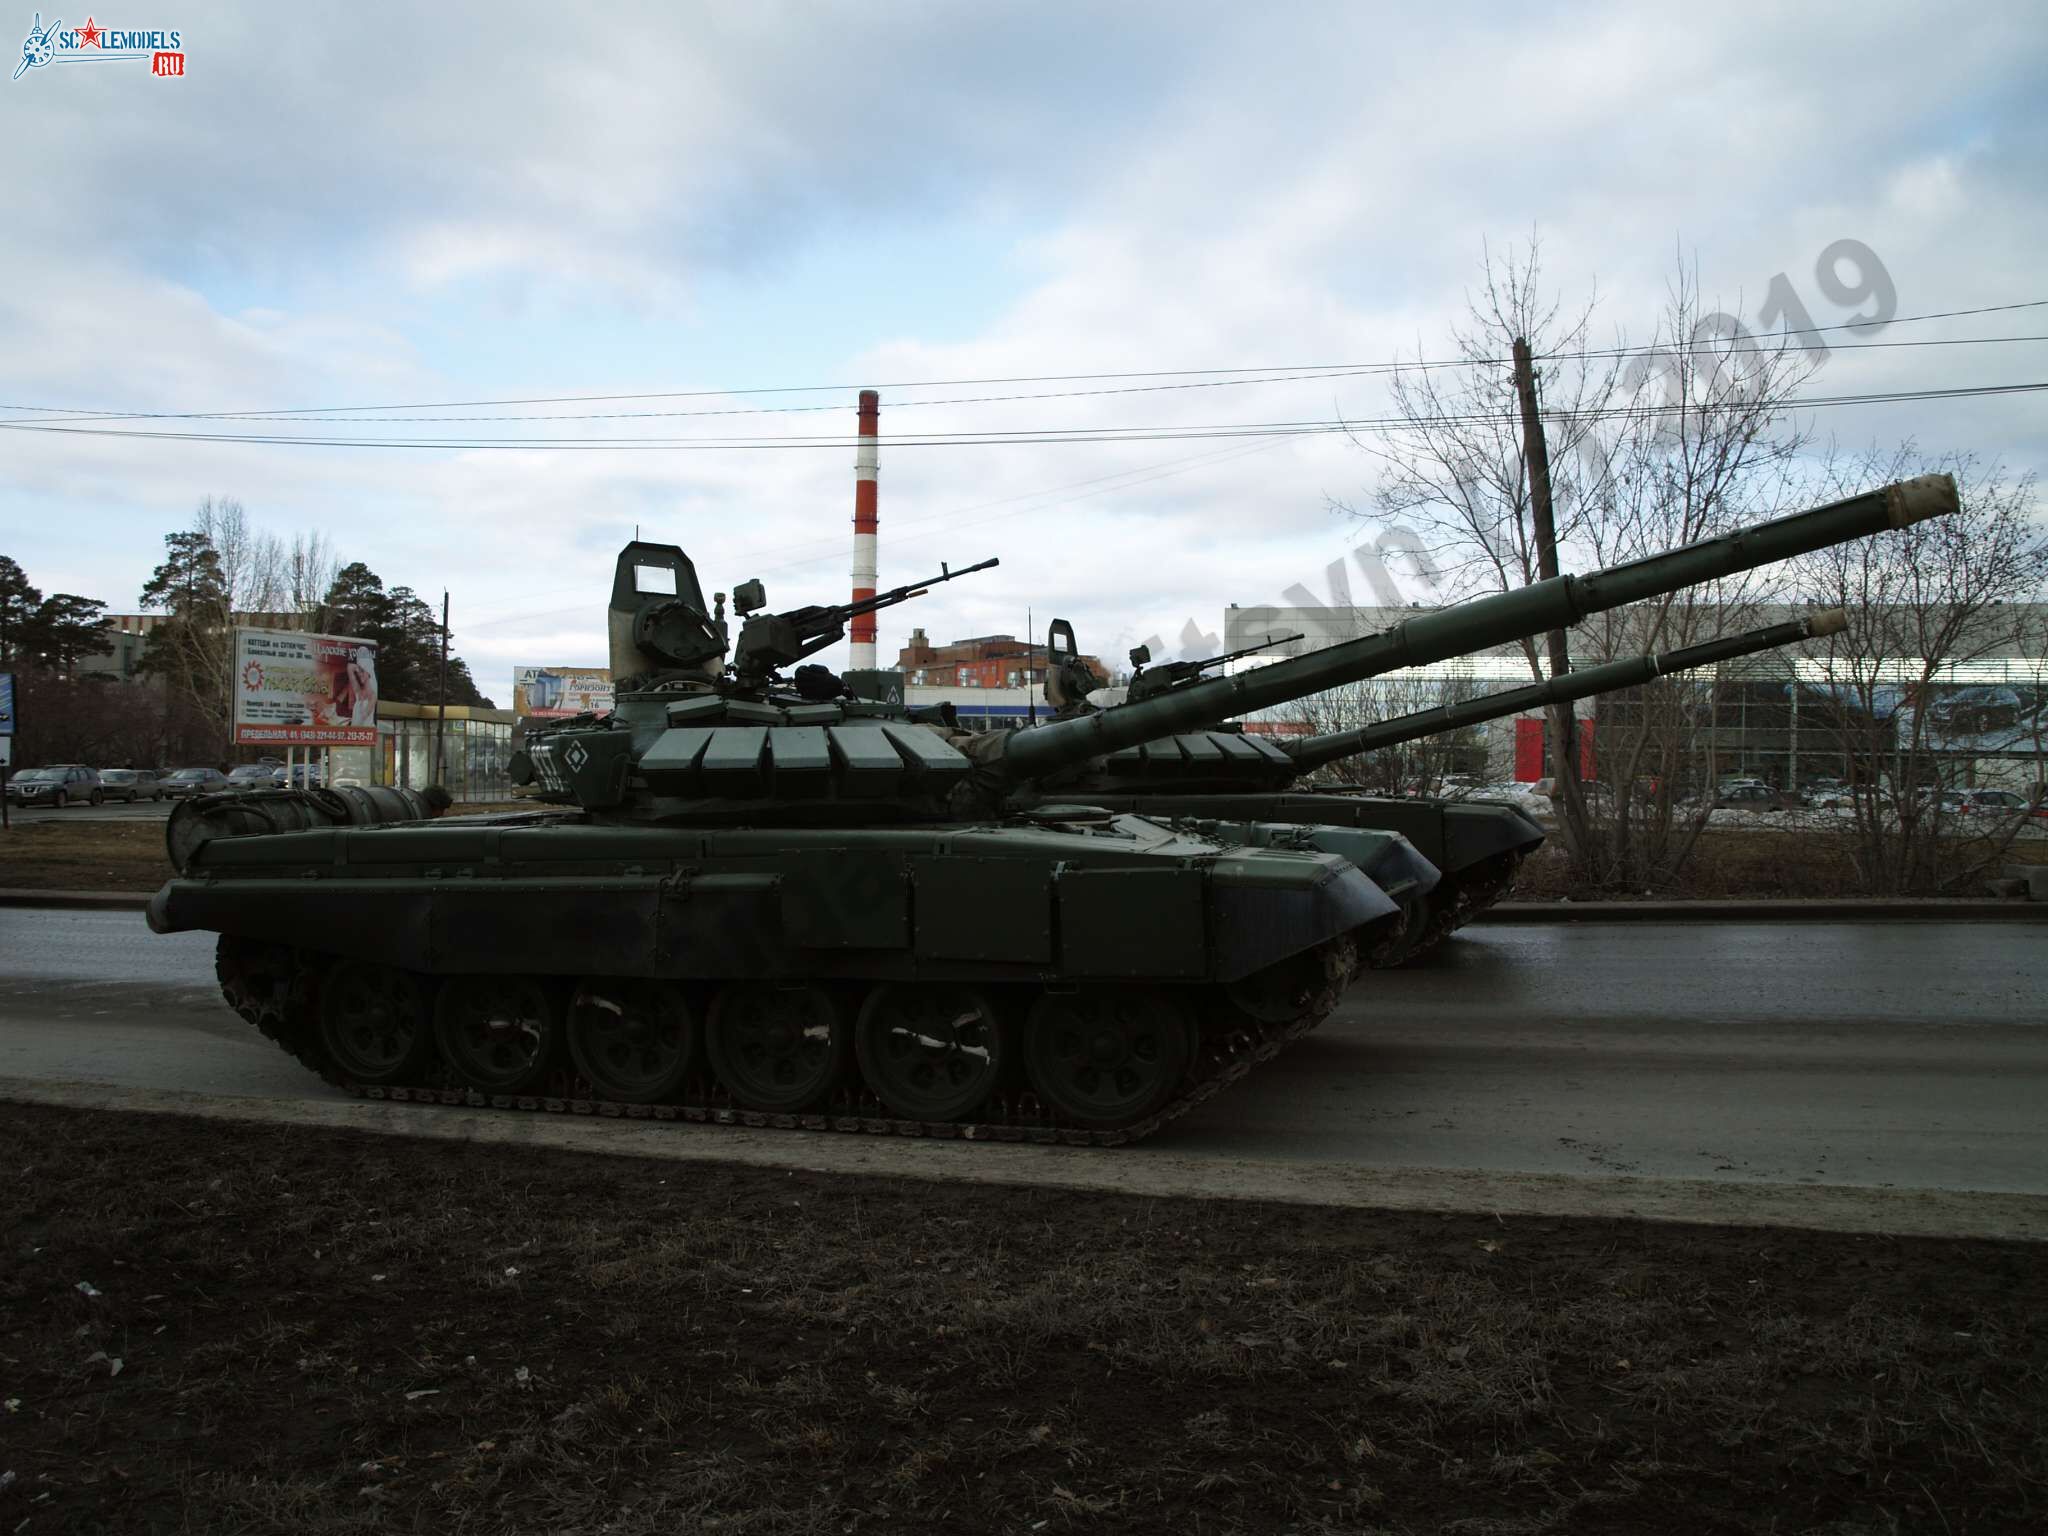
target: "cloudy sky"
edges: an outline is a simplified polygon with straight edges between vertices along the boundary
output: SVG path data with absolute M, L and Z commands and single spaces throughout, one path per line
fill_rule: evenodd
M 453 593 L 457 646 L 503 703 L 514 662 L 599 662 L 611 558 L 634 530 L 686 546 L 710 589 L 761 575 L 776 606 L 838 599 L 848 587 L 854 391 L 883 389 L 882 583 L 997 554 L 1005 566 L 883 617 L 885 656 L 917 622 L 938 638 L 1010 630 L 1064 611 L 1103 654 L 1308 582 L 1361 534 L 1326 499 L 1370 500 L 1374 462 L 1338 437 L 892 446 L 891 435 L 1184 427 L 1374 416 L 1385 404 L 1376 376 L 1113 394 L 1047 376 L 1359 364 L 1442 351 L 1483 255 L 1540 233 L 1546 278 L 1571 302 L 1598 288 L 1602 328 L 1639 337 L 1654 325 L 1677 255 L 1696 266 L 1707 297 L 1752 325 L 1780 274 L 1819 325 L 1849 320 L 1814 272 L 1831 241 L 1862 241 L 1896 288 L 1895 340 L 2048 334 L 2048 308 L 1924 322 L 1903 317 L 2048 299 L 2048 34 L 2036 3 L 1663 9 L 1194 4 L 547 6 L 220 6 L 141 0 L 93 17 L 101 27 L 179 29 L 185 78 L 119 60 L 31 69 L 0 85 L 0 136 L 11 164 L 0 234 L 0 540 L 36 582 L 131 610 L 162 545 L 203 494 L 232 495 L 277 534 L 317 528 L 393 583 Z M 1852 443 L 1914 437 L 2038 470 L 2048 453 L 2043 395 L 1828 410 L 1822 428 Z M 1835 352 L 1811 388 L 1826 393 L 2048 380 L 2048 342 Z M 292 409 L 298 421 L 101 421 L 122 431 L 516 442 L 508 448 L 318 446 L 27 432 L 65 412 L 246 413 Z M 828 446 L 702 447 L 701 439 L 813 437 Z M 0 25 L 11 71 L 34 0 Z M 43 21 L 87 19 L 45 0 Z

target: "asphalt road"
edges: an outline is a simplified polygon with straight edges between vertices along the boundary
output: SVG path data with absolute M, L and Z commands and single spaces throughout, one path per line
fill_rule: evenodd
M 1495 1172 L 1704 1178 L 1708 1180 L 2048 1193 L 2048 926 L 1935 923 L 1530 925 L 1469 930 L 1422 967 L 1366 977 L 1335 1018 L 1246 1081 L 1144 1145 L 1191 1157 Z M 217 998 L 210 935 L 149 936 L 137 914 L 0 908 L 0 1076 L 306 1100 L 340 1098 L 251 1032 Z

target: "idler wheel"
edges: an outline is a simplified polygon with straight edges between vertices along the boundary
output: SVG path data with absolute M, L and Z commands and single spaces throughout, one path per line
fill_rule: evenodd
M 1172 1098 L 1188 1069 L 1193 1050 L 1194 1028 L 1180 1002 L 1161 992 L 1108 987 L 1041 995 L 1027 1018 L 1024 1057 L 1029 1077 L 1040 1098 L 1077 1126 L 1099 1130 L 1120 1129 L 1151 1116 Z
M 1224 994 L 1236 1011 L 1261 1024 L 1284 1027 L 1319 1021 L 1335 1009 L 1358 966 L 1358 950 L 1355 941 L 1346 933 L 1228 984 Z
M 735 1101 L 746 1109 L 793 1114 L 822 1105 L 845 1070 L 851 1033 L 836 1000 L 821 987 L 780 987 L 763 983 L 741 983 L 722 989 L 710 1009 L 706 1042 L 710 1064 Z
M 864 1080 L 891 1112 L 906 1119 L 945 1121 L 965 1118 L 984 1103 L 1005 1077 L 1010 1054 L 1003 1026 L 987 995 L 970 987 L 945 984 L 898 983 L 879 986 L 866 1000 L 855 1027 L 855 1047 Z
M 372 1085 L 398 1084 L 423 1078 L 432 1057 L 434 1034 L 425 990 L 420 979 L 398 969 L 346 958 L 336 963 L 319 984 L 319 1033 L 328 1058 L 337 1073 L 358 1083 Z
M 450 978 L 443 983 L 435 1017 L 435 1035 L 444 1059 L 464 1084 L 485 1094 L 522 1094 L 540 1085 L 553 1066 L 562 1033 L 556 1004 L 541 979 L 520 976 L 475 975 Z
M 589 977 L 585 979 L 570 1002 L 567 1032 L 569 1050 L 576 1067 L 602 1099 L 628 1103 L 660 1103 L 677 1097 L 697 1063 L 700 1040 L 697 1020 L 681 988 L 673 984 L 634 978 Z

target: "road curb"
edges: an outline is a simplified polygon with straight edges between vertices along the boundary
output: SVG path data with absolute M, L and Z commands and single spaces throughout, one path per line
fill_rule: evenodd
M 1956 898 L 1938 899 L 1851 898 L 1815 900 L 1511 901 L 1498 903 L 1473 917 L 1474 924 L 1514 924 L 1721 921 L 1764 922 L 1932 921 L 2048 921 L 2048 902 L 2031 902 L 2021 899 Z
M 1402 1210 L 1509 1217 L 1579 1217 L 1738 1227 L 1780 1227 L 1876 1235 L 2048 1242 L 2048 1195 L 1835 1185 L 1749 1184 L 1685 1178 L 1595 1177 L 1234 1159 L 1221 1162 L 1147 1146 L 1108 1150 L 777 1131 L 320 1098 L 279 1100 L 0 1077 L 0 1101 L 124 1113 L 179 1115 L 241 1123 L 365 1133 L 425 1142 L 529 1147 L 700 1164 L 785 1168 L 814 1172 L 1171 1198 L 1251 1200 L 1350 1209 Z
M 50 909 L 144 910 L 150 898 L 150 893 L 68 890 L 0 889 L 0 907 L 30 907 Z

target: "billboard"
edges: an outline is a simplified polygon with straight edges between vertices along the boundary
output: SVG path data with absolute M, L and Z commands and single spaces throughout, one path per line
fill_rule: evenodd
M 236 647 L 234 739 L 237 744 L 304 746 L 368 746 L 376 744 L 376 643 L 358 638 L 279 630 L 237 628 Z
M 517 666 L 514 673 L 513 710 L 520 717 L 564 718 L 586 713 L 609 712 L 613 707 L 613 691 L 610 667 L 538 666 Z

